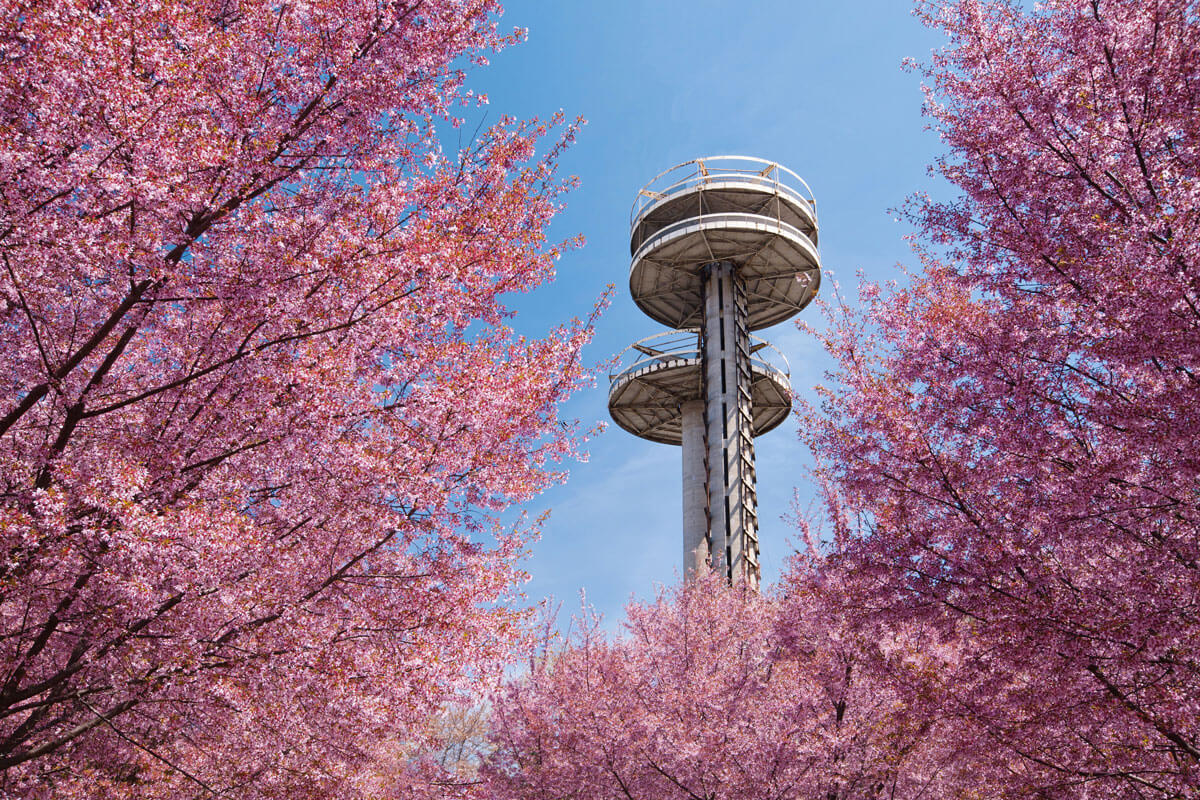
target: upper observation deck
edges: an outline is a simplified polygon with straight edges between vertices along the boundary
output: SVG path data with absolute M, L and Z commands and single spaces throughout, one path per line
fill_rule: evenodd
M 631 293 L 638 306 L 654 320 L 676 329 L 700 326 L 704 265 L 723 261 L 733 263 L 747 290 L 749 329 L 758 329 L 779 323 L 803 309 L 816 294 L 820 281 L 820 261 L 817 249 L 818 230 L 814 199 L 806 183 L 797 174 L 774 162 L 744 156 L 716 156 L 688 161 L 662 173 L 640 191 L 631 213 Z
M 621 427 L 637 436 L 656 442 L 679 445 L 682 441 L 682 415 L 679 404 L 704 398 L 702 355 L 698 332 L 677 330 L 644 338 L 623 351 L 610 377 L 609 409 L 612 417 Z M 778 427 L 787 417 L 791 407 L 790 369 L 786 358 L 776 348 L 757 337 L 751 337 L 750 358 L 752 379 L 750 389 L 754 437 Z

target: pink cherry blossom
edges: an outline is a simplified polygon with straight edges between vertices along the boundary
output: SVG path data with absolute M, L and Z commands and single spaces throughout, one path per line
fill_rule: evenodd
M 531 800 L 551 797 L 602 800 L 719 800 L 946 796 L 958 775 L 939 727 L 929 722 L 921 699 L 945 683 L 947 660 L 930 654 L 916 631 L 858 625 L 853 615 L 834 611 L 833 598 L 814 573 L 797 573 L 786 596 L 759 595 L 744 585 L 731 588 L 715 575 L 690 580 L 647 605 L 632 605 L 620 637 L 605 638 L 593 616 L 579 620 L 569 640 L 532 654 L 528 673 L 512 682 L 495 704 L 493 747 L 479 796 L 499 800 Z
M 944 694 L 942 713 L 970 723 L 964 739 L 992 755 L 977 762 L 999 768 L 1005 795 L 1102 798 L 1194 796 L 1200 789 L 1200 444 L 1200 81 L 1200 6 L 1193 2 L 1054 0 L 1032 4 L 1003 0 L 920 2 L 921 16 L 950 37 L 928 68 L 928 114 L 949 151 L 935 169 L 962 192 L 949 203 L 916 198 L 909 207 L 923 269 L 903 289 L 863 292 L 863 313 L 836 312 L 824 341 L 839 367 L 820 407 L 805 410 L 808 436 L 851 530 L 836 560 L 868 588 L 862 601 L 885 620 L 917 621 L 962 644 L 964 665 L 956 691 Z
M 572 454 L 579 438 L 555 407 L 587 377 L 578 358 L 590 324 L 571 322 L 542 338 L 524 339 L 508 327 L 503 295 L 546 282 L 563 247 L 546 241 L 545 229 L 571 182 L 555 175 L 555 159 L 575 126 L 502 118 L 460 152 L 442 150 L 436 130 L 477 99 L 462 89 L 463 67 L 515 39 L 498 32 L 494 0 L 264 2 L 224 0 L 131 3 L 5 0 L 0 19 L 0 367 L 5 393 L 0 408 L 0 793 L 34 797 L 347 796 L 383 741 L 418 742 L 433 713 L 463 688 L 491 680 L 521 630 L 521 618 L 498 603 L 522 577 L 516 562 L 534 528 L 499 527 L 493 513 L 559 479 L 555 463 Z

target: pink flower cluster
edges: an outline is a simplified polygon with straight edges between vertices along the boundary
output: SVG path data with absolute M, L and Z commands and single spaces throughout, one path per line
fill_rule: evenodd
M 497 604 L 522 577 L 514 562 L 532 531 L 497 528 L 492 513 L 557 481 L 553 462 L 571 454 L 578 441 L 555 407 L 587 377 L 577 357 L 590 325 L 573 322 L 538 340 L 519 337 L 505 325 L 504 293 L 527 290 L 550 278 L 560 247 L 546 241 L 545 229 L 570 181 L 555 176 L 555 158 L 575 127 L 502 119 L 461 152 L 443 152 L 435 129 L 477 98 L 463 91 L 461 65 L 513 40 L 497 32 L 494 0 L 268 2 L 219 0 L 129 3 L 10 0 L 0 14 L 0 478 L 0 793 L 28 796 L 164 797 L 231 793 L 241 797 L 344 797 L 382 740 L 419 742 L 431 714 L 464 687 L 491 680 L 520 631 L 520 618 Z M 552 127 L 560 127 L 557 144 L 537 149 Z
M 848 519 L 862 523 L 837 556 L 839 568 L 854 573 L 867 603 L 884 619 L 924 625 L 961 644 L 965 667 L 939 713 L 966 721 L 979 751 L 977 776 L 1011 795 L 1100 798 L 1194 796 L 1200 788 L 1200 343 L 1200 8 L 1193 2 L 1140 3 L 1129 0 L 1050 0 L 1030 9 L 1015 1 L 920 3 L 920 13 L 951 40 L 928 67 L 928 113 L 949 151 L 935 169 L 962 191 L 956 202 L 912 201 L 924 270 L 904 289 L 864 297 L 861 316 L 834 314 L 826 342 L 840 366 L 822 407 L 805 409 L 810 441 Z
M 962 192 L 950 203 L 916 197 L 908 208 L 923 269 L 904 287 L 863 287 L 859 309 L 831 306 L 820 337 L 838 365 L 818 404 L 801 404 L 802 433 L 817 457 L 816 481 L 825 490 L 833 536 L 806 529 L 810 547 L 771 597 L 756 598 L 700 580 L 647 607 L 632 607 L 624 638 L 606 641 L 589 628 L 540 661 L 499 700 L 491 783 L 496 797 L 663 800 L 957 797 L 1118 799 L 1200 797 L 1200 120 L 1200 3 L 1133 0 L 927 0 L 917 11 L 949 38 L 928 67 L 928 113 L 948 152 L 934 170 Z

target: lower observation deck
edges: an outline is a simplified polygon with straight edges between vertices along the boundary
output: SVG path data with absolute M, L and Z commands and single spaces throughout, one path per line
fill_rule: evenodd
M 610 375 L 609 411 L 616 423 L 634 435 L 656 442 L 678 445 L 682 444 L 682 420 L 681 403 L 704 398 L 703 373 L 699 334 L 693 331 L 673 331 L 640 340 L 622 353 L 619 364 Z M 785 357 L 776 348 L 753 336 L 750 355 L 752 371 L 751 391 L 753 434 L 758 436 L 778 426 L 787 418 L 791 408 L 790 370 Z

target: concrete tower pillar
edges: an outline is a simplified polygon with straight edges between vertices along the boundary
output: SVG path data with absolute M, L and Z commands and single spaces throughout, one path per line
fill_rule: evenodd
M 683 553 L 684 579 L 707 572 L 710 556 L 708 522 L 709 510 L 707 469 L 706 465 L 705 406 L 702 397 L 680 403 L 682 444 Z
M 715 262 L 705 266 L 703 313 L 703 344 L 708 466 L 711 556 L 713 568 L 725 574 L 730 581 L 745 580 L 757 587 L 759 576 L 751 385 L 752 380 L 745 286 L 732 262 Z

